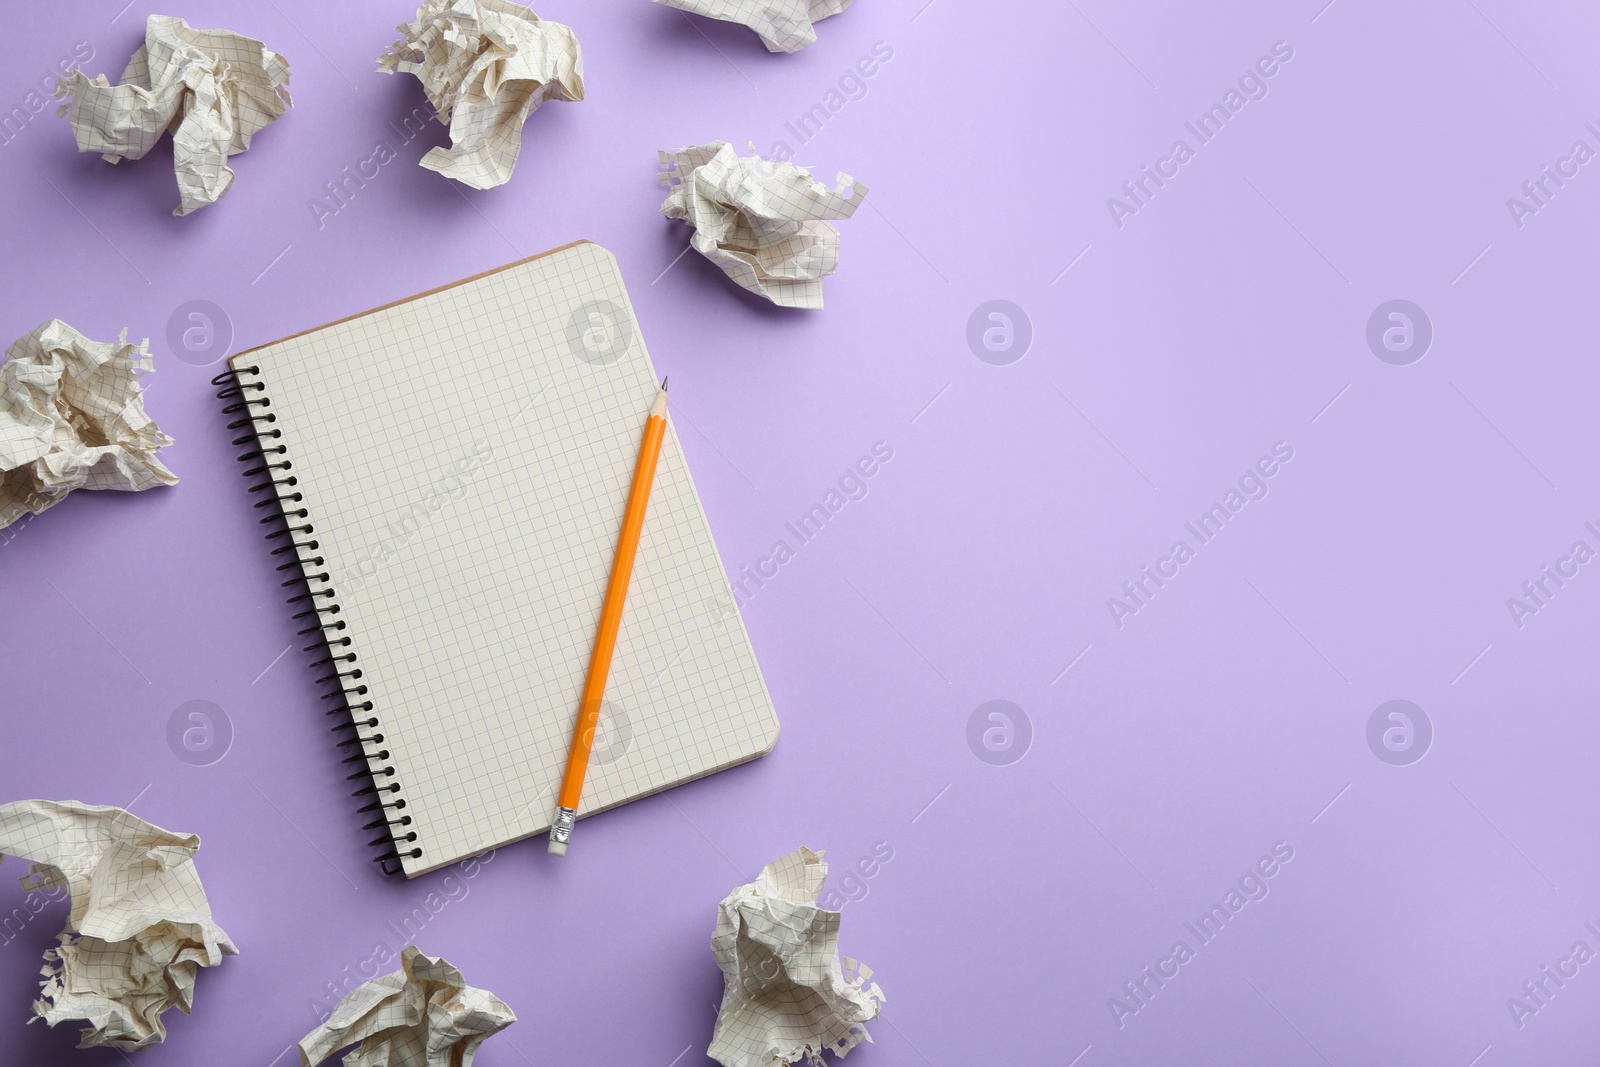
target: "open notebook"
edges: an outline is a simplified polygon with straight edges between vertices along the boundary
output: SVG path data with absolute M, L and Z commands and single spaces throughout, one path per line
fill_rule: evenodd
M 218 384 L 253 448 L 244 458 L 278 498 L 287 521 L 268 537 L 280 562 L 299 563 L 307 580 L 294 600 L 310 633 L 326 635 L 330 703 L 350 710 L 343 751 L 373 776 L 353 783 L 390 864 L 413 876 L 549 829 L 644 421 L 659 387 L 613 256 L 582 241 L 434 291 L 240 354 Z M 670 419 L 619 636 L 579 815 L 597 812 L 765 754 L 779 726 Z

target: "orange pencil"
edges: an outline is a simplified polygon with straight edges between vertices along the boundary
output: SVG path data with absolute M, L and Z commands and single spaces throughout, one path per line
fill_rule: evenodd
M 603 604 L 588 673 L 581 696 L 569 758 L 558 797 L 558 808 L 548 841 L 548 852 L 565 856 L 578 807 L 645 514 L 666 427 L 667 383 L 665 378 L 647 418 L 636 467 L 622 523 L 621 533 Z

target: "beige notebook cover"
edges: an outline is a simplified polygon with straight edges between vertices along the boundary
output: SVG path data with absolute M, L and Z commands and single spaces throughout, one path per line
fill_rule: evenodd
M 646 414 L 659 386 L 613 256 L 595 243 L 579 242 L 426 294 L 240 354 L 230 361 L 249 398 L 269 399 L 256 426 L 266 448 L 283 447 L 295 484 L 278 486 L 294 524 L 313 527 L 296 537 L 316 600 L 330 629 L 346 687 L 367 687 L 351 697 L 365 754 L 381 793 L 405 874 L 413 876 L 548 830 Z M 626 605 L 579 815 L 606 809 L 763 755 L 776 741 L 778 723 L 670 419 Z

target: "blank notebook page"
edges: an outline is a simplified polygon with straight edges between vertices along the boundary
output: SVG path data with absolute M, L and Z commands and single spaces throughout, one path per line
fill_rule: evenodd
M 549 829 L 646 416 L 659 387 L 614 259 L 600 246 L 584 242 L 234 357 L 235 368 L 257 367 L 288 459 L 324 563 L 310 590 L 333 590 L 350 644 L 366 699 L 383 741 L 364 746 L 381 784 L 396 783 L 417 840 L 399 845 L 408 877 Z M 670 418 L 623 616 L 580 814 L 590 814 L 762 755 L 775 743 L 778 722 L 724 573 Z

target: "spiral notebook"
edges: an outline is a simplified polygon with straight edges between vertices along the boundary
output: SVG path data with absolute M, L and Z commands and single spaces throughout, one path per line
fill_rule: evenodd
M 581 242 L 235 356 L 218 381 L 262 505 L 282 514 L 268 518 L 273 557 L 294 578 L 291 602 L 322 655 L 317 664 L 356 793 L 385 870 L 414 876 L 548 830 L 646 414 L 659 386 L 613 256 L 596 244 Z M 579 815 L 589 815 L 763 755 L 775 743 L 778 722 L 677 439 L 669 422 L 629 592 Z

